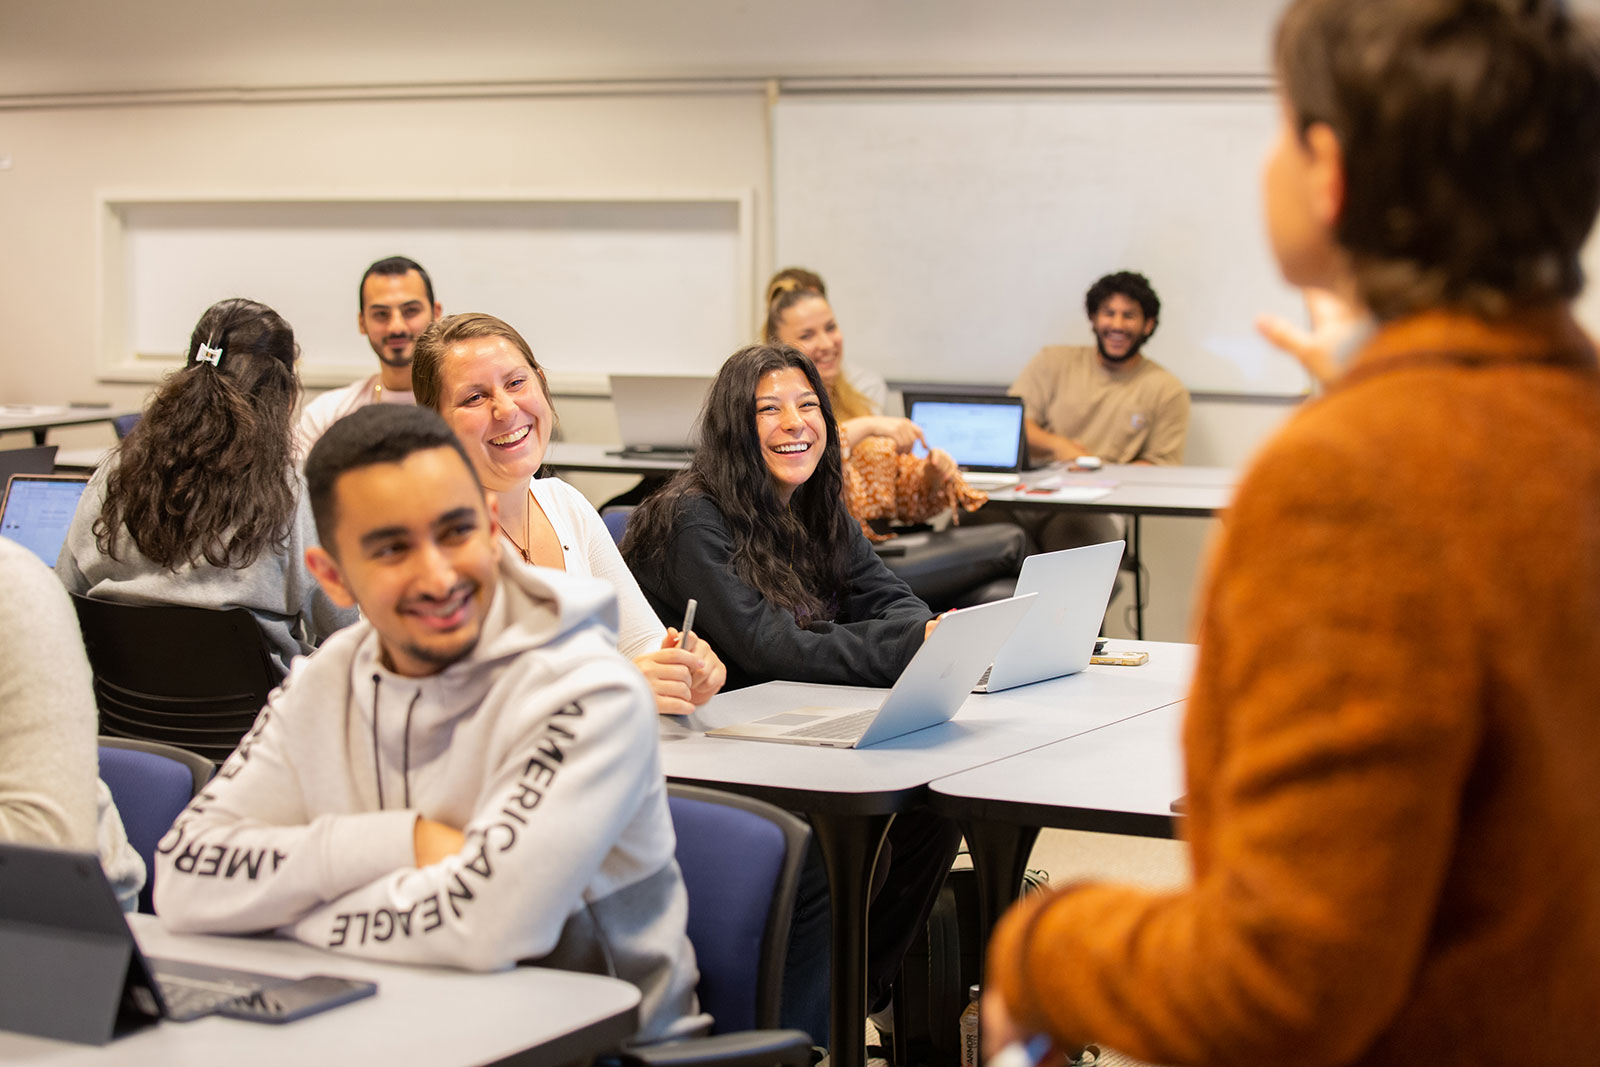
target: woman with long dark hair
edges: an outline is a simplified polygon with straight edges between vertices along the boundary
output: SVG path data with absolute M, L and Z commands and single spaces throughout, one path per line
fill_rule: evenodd
M 110 600 L 251 610 L 280 669 L 357 615 L 330 602 L 304 565 L 304 550 L 317 539 L 301 487 L 291 437 L 292 416 L 300 389 L 294 366 L 298 350 L 290 326 L 270 307 L 237 297 L 214 304 L 201 317 L 190 337 L 186 367 L 165 379 L 138 424 L 88 483 L 57 564 L 57 573 L 70 590 Z
M 823 382 L 814 364 L 797 350 L 783 345 L 752 345 L 734 354 L 721 368 L 702 413 L 701 442 L 689 467 L 633 514 L 622 551 L 659 616 L 669 618 L 692 597 L 700 602 L 696 628 L 714 641 L 728 669 L 730 688 L 780 678 L 874 686 L 891 686 L 932 628 L 931 611 L 878 558 L 843 504 L 839 434 Z
M 811 359 L 787 345 L 753 345 L 734 354 L 719 371 L 702 414 L 701 442 L 690 467 L 634 512 L 622 550 L 656 612 L 665 620 L 681 613 L 689 597 L 699 600 L 696 628 L 716 643 L 727 667 L 730 688 L 775 679 L 885 687 L 893 684 L 936 623 L 926 605 L 882 563 L 843 504 L 838 432 L 823 381 Z M 868 1009 L 883 1009 L 903 955 L 924 926 L 960 840 L 955 824 L 922 810 L 897 814 L 878 861 L 884 875 L 869 912 Z M 800 886 L 784 984 L 784 1025 L 802 1029 L 820 1041 L 828 1032 L 828 894 L 821 857 L 814 846 Z

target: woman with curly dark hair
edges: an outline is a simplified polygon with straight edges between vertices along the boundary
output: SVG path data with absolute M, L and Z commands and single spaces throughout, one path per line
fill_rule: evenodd
M 734 354 L 719 371 L 702 412 L 701 440 L 691 465 L 633 513 L 622 551 L 646 596 L 663 620 L 680 618 L 689 597 L 699 600 L 695 629 L 715 643 L 728 671 L 728 689 L 775 679 L 885 687 L 891 686 L 936 624 L 925 604 L 881 562 L 844 506 L 838 431 L 822 378 L 809 358 L 787 345 L 752 345 Z M 869 911 L 868 1008 L 882 1009 L 904 952 L 922 929 L 960 840 L 954 823 L 914 809 L 896 816 L 878 860 L 883 877 Z M 821 859 L 814 846 L 800 886 L 784 983 L 783 1022 L 822 1040 L 828 1033 L 828 895 Z
M 190 338 L 186 367 L 165 379 L 138 424 L 88 483 L 55 570 L 70 590 L 110 600 L 223 608 L 244 607 L 254 614 L 280 671 L 334 630 L 354 620 L 356 612 L 335 607 L 304 565 L 304 549 L 317 540 L 296 465 L 291 429 L 299 385 L 293 364 L 298 353 L 290 325 L 268 306 L 238 297 L 217 303 L 204 312 Z

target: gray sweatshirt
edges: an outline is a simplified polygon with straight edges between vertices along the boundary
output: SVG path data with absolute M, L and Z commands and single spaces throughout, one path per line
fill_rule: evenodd
M 435 676 L 409 679 L 381 666 L 377 635 L 365 620 L 339 633 L 296 667 L 215 779 L 179 818 L 158 851 L 155 900 L 164 924 L 179 932 L 238 933 L 275 930 L 328 950 L 386 960 L 491 970 L 523 960 L 625 977 L 643 992 L 640 1038 L 650 1040 L 694 1026 L 696 969 L 686 930 L 687 907 L 660 763 L 653 698 L 641 675 L 615 649 L 616 599 L 604 582 L 524 565 L 503 554 L 498 587 L 475 651 Z M 429 867 L 416 868 L 412 830 L 418 815 L 463 828 L 467 842 L 461 852 Z
M 108 600 L 130 603 L 171 604 L 220 609 L 243 607 L 251 612 L 262 632 L 280 674 L 287 672 L 290 660 L 312 648 L 331 632 L 356 620 L 356 610 L 338 608 L 320 588 L 304 563 L 305 548 L 318 542 L 303 483 L 297 486 L 297 507 L 286 548 L 280 552 L 266 552 L 245 568 L 217 568 L 203 562 L 170 570 L 145 559 L 123 530 L 116 545 L 119 560 L 100 553 L 93 530 L 103 505 L 110 463 L 97 470 L 82 495 L 55 568 L 58 576 L 70 591 Z

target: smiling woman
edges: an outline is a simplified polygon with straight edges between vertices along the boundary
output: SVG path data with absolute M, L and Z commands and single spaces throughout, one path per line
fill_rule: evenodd
M 701 445 L 688 468 L 633 513 L 623 550 L 651 604 L 664 620 L 678 616 L 691 596 L 699 600 L 700 629 L 727 657 L 729 685 L 740 686 L 776 679 L 886 687 L 892 685 L 935 624 L 926 605 L 883 564 L 844 505 L 838 430 L 821 373 L 806 355 L 785 345 L 754 345 L 737 352 L 721 368 L 702 413 Z M 922 929 L 960 839 L 954 825 L 923 810 L 897 814 L 878 865 L 886 873 L 868 916 L 873 936 L 868 969 L 871 1007 L 880 1008 L 912 937 Z M 828 1032 L 827 888 L 819 856 L 814 849 L 802 878 L 784 983 L 783 1024 L 818 1036 Z
M 690 651 L 679 648 L 679 635 L 656 620 L 598 514 L 577 491 L 557 478 L 537 478 L 556 418 L 545 376 L 524 337 L 504 321 L 486 314 L 458 314 L 438 320 L 417 339 L 411 376 L 416 401 L 439 412 L 460 440 L 496 509 L 500 531 L 526 563 L 602 578 L 614 588 L 619 610 L 618 646 L 649 680 L 661 714 L 685 714 L 721 689 L 726 673 L 710 642 L 697 640 Z

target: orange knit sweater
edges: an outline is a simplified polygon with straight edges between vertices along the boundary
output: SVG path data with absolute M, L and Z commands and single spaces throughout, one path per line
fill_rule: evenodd
M 1022 1024 L 1171 1065 L 1578 1063 L 1600 1058 L 1600 377 L 1590 345 L 1566 313 L 1542 310 L 1497 325 L 1436 312 L 1385 326 L 1363 350 L 1343 380 L 1289 421 L 1246 475 L 1213 554 L 1185 733 L 1194 885 L 1171 895 L 1106 885 L 1080 885 L 1014 908 L 991 941 L 988 978 Z

